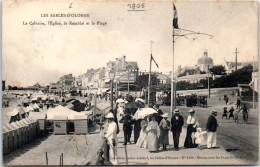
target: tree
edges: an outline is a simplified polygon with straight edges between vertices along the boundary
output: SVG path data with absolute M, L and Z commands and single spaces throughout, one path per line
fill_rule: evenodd
M 245 84 L 249 84 L 251 82 L 252 72 L 253 68 L 252 65 L 250 65 L 243 67 L 243 68 L 236 71 L 226 76 L 223 76 L 214 80 L 214 87 L 236 87 L 238 83 Z
M 210 70 L 210 72 L 211 72 L 215 75 L 225 75 L 226 73 L 225 67 L 221 65 L 217 65 L 219 66 L 214 66 L 208 70 Z
M 141 88 L 146 88 L 148 85 L 149 75 L 147 74 L 142 74 L 144 75 L 139 75 L 136 79 L 135 84 L 137 85 Z M 151 85 L 155 85 L 159 84 L 160 81 L 159 80 L 155 75 L 151 75 Z

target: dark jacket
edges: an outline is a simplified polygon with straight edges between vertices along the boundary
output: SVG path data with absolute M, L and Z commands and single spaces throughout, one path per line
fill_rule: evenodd
M 182 126 L 184 125 L 184 121 L 182 116 L 180 115 L 174 114 L 171 119 L 171 131 L 174 133 L 183 131 L 182 130 Z
M 157 110 L 158 116 L 157 114 L 156 120 L 158 123 L 159 125 L 162 119 L 163 119 L 161 115 L 163 114 L 162 110 L 158 109 Z
M 216 132 L 218 124 L 217 121 L 218 120 L 214 117 L 216 116 L 210 115 L 208 118 L 206 130 L 208 130 L 210 132 Z
M 129 115 L 125 115 L 125 117 L 124 115 L 120 121 L 120 123 L 123 123 L 123 130 L 132 128 L 133 122 L 133 118 Z

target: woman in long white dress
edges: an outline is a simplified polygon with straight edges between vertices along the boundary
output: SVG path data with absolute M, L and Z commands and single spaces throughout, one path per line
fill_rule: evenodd
M 158 151 L 159 145 L 159 141 L 158 139 L 160 135 L 160 129 L 158 125 L 158 122 L 155 121 L 155 117 L 154 114 L 151 118 L 151 120 L 148 124 L 147 129 L 146 127 L 148 134 L 147 138 L 148 142 L 148 149 L 150 152 L 154 152 Z
M 147 150 L 148 146 L 147 143 L 147 139 L 148 133 L 146 129 L 148 124 L 147 117 L 145 117 L 144 120 L 141 121 L 141 128 L 140 135 L 137 141 L 136 145 L 141 148 L 146 148 Z

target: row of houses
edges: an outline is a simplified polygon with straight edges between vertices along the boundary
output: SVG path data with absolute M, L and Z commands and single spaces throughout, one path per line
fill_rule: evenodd
M 65 92 L 63 93 L 74 91 L 84 95 L 87 93 L 91 93 L 96 92 L 99 94 L 101 94 L 109 90 L 111 85 L 111 82 L 116 83 L 119 85 L 127 85 L 129 84 L 137 87 L 139 86 L 134 84 L 139 75 L 149 74 L 145 71 L 139 71 L 138 65 L 136 61 L 127 61 L 126 56 L 122 56 L 124 57 L 117 58 L 113 61 L 106 62 L 106 67 L 102 67 L 97 69 L 89 69 L 83 74 L 76 77 L 72 76 L 72 74 L 65 75 L 59 79 L 59 81 L 55 83 L 50 83 L 49 88 L 49 92 Z M 151 73 L 156 76 L 162 84 L 170 83 L 170 78 L 168 75 L 156 72 Z
M 84 95 L 87 93 L 98 92 L 96 93 L 101 94 L 102 92 L 106 92 L 109 89 L 111 84 L 110 84 L 112 80 L 116 83 L 129 83 L 131 84 L 135 82 L 137 77 L 138 77 L 139 72 L 139 68 L 137 62 L 131 61 L 126 61 L 126 56 L 122 56 L 124 57 L 118 58 L 117 57 L 115 61 L 109 61 L 106 65 L 106 67 L 102 67 L 97 69 L 88 69 L 87 72 L 77 77 L 73 77 L 72 74 L 65 75 L 59 79 L 59 81 L 55 83 L 50 83 L 49 87 L 49 91 L 52 92 L 65 92 L 63 93 L 74 91 L 79 92 L 79 93 Z

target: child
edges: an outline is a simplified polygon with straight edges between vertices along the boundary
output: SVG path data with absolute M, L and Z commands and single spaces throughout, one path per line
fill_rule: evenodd
M 166 145 L 170 144 L 169 143 L 169 134 L 170 126 L 170 122 L 171 121 L 167 120 L 168 116 L 168 114 L 166 113 L 162 115 L 162 119 L 163 118 L 160 122 L 159 127 L 160 127 L 160 131 L 159 144 L 162 144 L 164 152 L 165 150 L 166 152 Z
M 201 150 L 203 148 L 201 146 L 205 144 L 206 143 L 206 139 L 203 135 L 207 133 L 206 131 L 202 131 L 202 130 L 203 129 L 198 127 L 196 132 L 195 133 L 195 143 L 199 145 L 198 146 L 197 148 Z
M 222 116 L 222 120 L 225 116 L 226 118 L 227 120 L 227 115 L 228 111 L 227 113 L 227 107 L 224 107 L 223 115 Z

